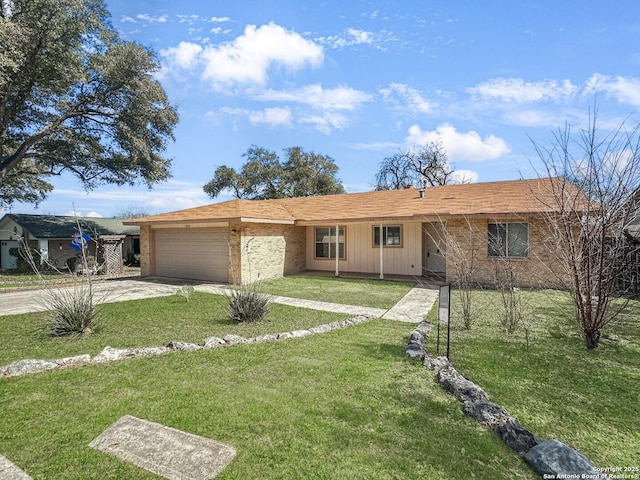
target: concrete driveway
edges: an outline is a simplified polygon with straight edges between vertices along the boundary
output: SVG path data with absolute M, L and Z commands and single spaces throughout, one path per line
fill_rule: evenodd
M 382 309 L 282 297 L 274 297 L 274 302 L 293 306 L 354 315 L 363 315 L 413 323 L 418 323 L 424 319 L 437 297 L 438 291 L 433 288 L 417 287 L 412 290 L 392 308 L 388 310 Z M 160 277 L 147 277 L 143 278 L 128 278 L 96 281 L 93 285 L 94 297 L 98 303 L 106 303 L 140 299 L 174 295 L 182 285 L 189 284 L 199 291 L 224 295 L 228 293 L 224 288 L 225 284 L 198 283 L 186 280 L 179 280 Z M 42 289 L 34 289 L 15 292 L 0 292 L 0 316 L 46 310 L 47 292 Z M 59 287 L 59 290 L 70 290 L 74 287 Z
M 92 287 L 95 294 L 94 298 L 100 303 L 105 303 L 173 295 L 184 283 L 177 284 L 166 279 L 153 278 L 147 279 L 139 279 L 123 278 L 125 279 L 101 280 L 94 282 Z M 11 292 L 0 292 L 0 315 L 7 315 L 25 313 L 45 310 L 45 304 L 47 300 L 47 292 L 43 289 L 31 289 Z M 57 287 L 56 290 L 70 290 L 74 287 Z

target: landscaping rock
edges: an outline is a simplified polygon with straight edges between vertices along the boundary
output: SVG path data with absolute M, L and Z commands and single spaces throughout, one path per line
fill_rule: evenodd
M 514 450 L 518 455 L 523 456 L 531 449 L 539 443 L 535 436 L 525 428 L 514 418 L 512 418 L 501 424 L 496 425 L 493 430 L 505 444 Z
M 478 401 L 468 401 L 464 403 L 464 413 L 478 421 L 484 425 L 492 429 L 497 426 L 506 422 L 515 419 L 503 407 L 491 401 L 480 400 Z
M 0 368 L 0 376 L 19 376 L 34 373 L 38 373 L 54 369 L 59 367 L 59 364 L 53 361 L 30 359 L 25 359 L 14 362 L 4 367 Z
M 159 355 L 171 352 L 171 349 L 164 347 L 144 347 L 140 348 L 118 349 L 107 346 L 97 355 L 92 359 L 92 363 L 100 363 L 116 361 L 131 358 L 145 357 Z
M 226 341 L 221 338 L 217 337 L 209 337 L 204 340 L 204 348 L 214 348 L 226 345 Z
M 278 334 L 267 334 L 256 337 L 253 341 L 257 343 L 262 343 L 272 341 L 274 341 L 278 339 Z
M 331 330 L 330 326 L 326 324 L 322 325 L 320 325 L 313 327 L 310 328 L 309 331 L 314 334 L 325 333 Z
M 308 330 L 297 330 L 290 332 L 293 338 L 299 338 L 307 336 L 312 335 L 312 332 Z
M 423 361 L 423 365 L 433 371 L 437 372 L 443 369 L 453 367 L 449 361 L 446 357 L 442 356 L 438 357 L 433 357 L 429 355 L 426 355 Z
M 292 332 L 284 332 L 277 334 L 277 339 L 280 340 L 284 340 L 288 339 L 293 338 L 293 335 L 290 333 Z
M 178 351 L 194 351 L 202 349 L 203 347 L 199 345 L 191 343 L 173 341 L 166 344 L 166 347 Z
M 438 380 L 441 386 L 447 391 L 453 394 L 459 401 L 464 403 L 468 402 L 489 401 L 489 398 L 485 391 L 474 383 L 470 381 L 463 376 L 453 367 L 449 366 L 438 371 Z
M 84 354 L 80 355 L 54 360 L 58 365 L 63 366 L 73 365 L 86 363 L 90 362 L 91 358 L 89 354 Z
M 414 341 L 410 341 L 405 350 L 405 354 L 407 358 L 412 359 L 418 359 L 423 360 L 426 354 L 426 352 L 423 346 L 423 343 Z
M 227 345 L 238 345 L 250 343 L 248 339 L 244 337 L 237 335 L 232 334 L 228 334 L 223 337 L 223 339 Z
M 585 456 L 556 439 L 552 439 L 547 441 L 540 443 L 529 450 L 524 457 L 527 463 L 542 477 L 547 476 L 555 478 L 586 478 L 606 478 L 606 476 L 595 469 L 595 467 Z

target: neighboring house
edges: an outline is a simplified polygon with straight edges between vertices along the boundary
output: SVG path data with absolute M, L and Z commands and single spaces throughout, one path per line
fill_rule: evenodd
M 140 225 L 141 257 L 141 274 L 210 281 L 245 283 L 309 271 L 329 271 L 339 275 L 345 272 L 374 274 L 380 278 L 392 274 L 419 277 L 431 274 L 449 282 L 455 278 L 456 255 L 447 251 L 447 245 L 455 244 L 461 252 L 473 250 L 476 264 L 475 281 L 491 284 L 499 261 L 507 259 L 515 270 L 520 285 L 551 285 L 553 278 L 547 267 L 556 265 L 545 226 L 550 183 L 551 179 L 537 179 L 384 191 L 271 200 L 233 200 L 185 210 L 126 221 L 125 225 Z M 469 231 L 475 232 L 471 241 Z
M 115 218 L 101 218 L 43 215 L 19 214 L 6 214 L 0 221 L 0 269 L 12 269 L 16 267 L 16 257 L 9 255 L 10 248 L 18 247 L 21 238 L 27 241 L 31 247 L 37 249 L 51 264 L 63 269 L 67 260 L 78 255 L 78 251 L 73 249 L 70 244 L 74 235 L 78 230 L 78 223 L 84 233 L 88 234 L 94 241 L 89 242 L 87 249 L 87 254 L 98 258 L 105 252 L 98 247 L 98 243 L 103 244 L 117 242 L 119 251 L 121 245 L 123 261 L 140 252 L 139 226 L 123 225 L 123 219 Z

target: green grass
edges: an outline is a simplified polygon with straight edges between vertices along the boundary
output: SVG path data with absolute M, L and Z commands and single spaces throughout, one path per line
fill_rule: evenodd
M 522 291 L 522 298 L 529 308 L 529 340 L 522 329 L 514 335 L 506 335 L 499 325 L 497 317 L 500 311 L 498 293 L 486 291 L 474 293 L 476 320 L 470 331 L 464 331 L 455 291 L 452 295 L 451 361 L 464 375 L 484 388 L 493 400 L 518 417 L 521 423 L 541 439 L 557 438 L 579 450 L 600 467 L 635 466 L 640 456 L 640 302 L 631 300 L 617 323 L 606 329 L 599 348 L 589 352 L 575 325 L 573 306 L 567 294 L 553 291 Z M 427 350 L 435 352 L 435 330 Z M 435 320 L 435 311 L 431 311 L 430 318 Z M 440 337 L 444 341 L 444 329 Z
M 414 287 L 414 283 L 373 280 L 367 280 L 305 275 L 294 275 L 261 282 L 261 291 L 274 295 L 352 305 L 356 305 L 375 308 L 388 309 L 393 306 Z
M 0 366 L 25 358 L 52 359 L 87 353 L 94 355 L 107 346 L 124 348 L 161 345 L 171 341 L 181 341 L 201 344 L 204 339 L 211 336 L 223 336 L 228 333 L 249 337 L 270 333 L 275 333 L 310 327 L 348 318 L 347 315 L 331 313 L 276 304 L 272 304 L 270 312 L 263 321 L 247 324 L 230 320 L 227 309 L 228 298 L 218 295 L 196 292 L 191 295 L 189 302 L 177 295 L 151 299 L 111 303 L 101 305 L 102 326 L 94 333 L 78 339 L 52 338 L 43 336 L 42 327 L 46 313 L 34 313 L 6 316 L 0 316 L 0 334 L 4 344 L 0 352 Z
M 434 384 L 431 373 L 417 362 L 408 362 L 403 355 L 410 324 L 377 320 L 359 326 L 300 339 L 154 357 L 0 380 L 0 452 L 36 479 L 143 479 L 160 478 L 88 447 L 89 442 L 125 413 L 233 445 L 238 451 L 237 457 L 216 479 L 456 479 L 537 478 L 529 468 L 490 432 L 462 414 L 460 404 Z
M 33 274 L 23 274 L 21 273 L 11 274 L 4 273 L 0 275 L 0 289 L 32 287 L 41 287 L 42 283 L 41 278 Z M 58 283 L 63 283 L 72 281 L 72 277 L 70 275 L 58 274 L 43 274 L 42 277 L 46 280 Z

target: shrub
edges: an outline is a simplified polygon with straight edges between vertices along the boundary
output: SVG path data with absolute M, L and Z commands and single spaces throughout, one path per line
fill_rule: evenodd
M 257 282 L 249 285 L 240 287 L 231 291 L 231 295 L 229 301 L 229 312 L 232 319 L 238 322 L 254 322 L 263 319 L 269 311 L 270 305 L 273 301 L 273 297 L 269 295 L 261 293 Z
M 93 298 L 91 290 L 87 285 L 79 284 L 72 288 L 66 289 L 48 289 L 47 294 L 47 307 L 49 311 L 45 323 L 45 330 L 48 335 L 56 337 L 65 336 L 77 336 L 92 333 L 99 318 L 99 312 Z
M 9 249 L 9 254 L 12 256 L 17 258 L 16 264 L 15 273 L 30 273 L 32 270 L 32 266 L 28 259 L 29 255 L 33 258 L 39 258 L 40 254 L 38 250 L 31 247 L 24 247 L 30 250 L 23 252 L 23 248 L 19 247 L 14 247 Z M 41 270 L 40 262 L 33 262 L 33 266 L 37 272 Z
M 191 295 L 195 290 L 193 286 L 189 285 L 183 285 L 175 294 L 181 296 L 186 299 L 185 300 L 187 303 L 189 300 Z

